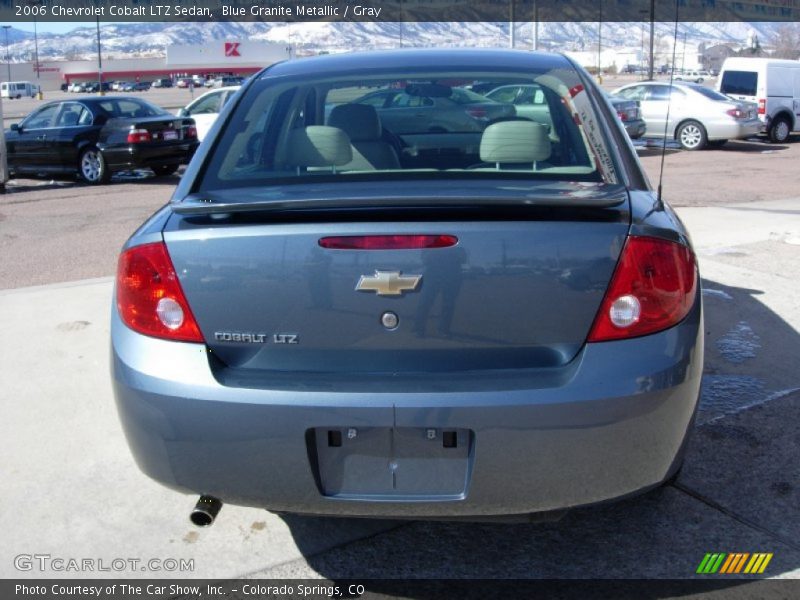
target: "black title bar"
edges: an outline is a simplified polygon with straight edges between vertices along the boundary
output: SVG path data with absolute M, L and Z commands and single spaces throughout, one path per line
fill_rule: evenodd
M 486 0 L 0 0 L 0 20 L 7 22 L 99 21 L 104 22 L 174 22 L 184 21 L 203 22 L 289 22 L 293 21 L 368 22 L 626 22 L 656 21 L 713 22 L 800 21 L 800 0 Z
M 793 600 L 798 597 L 800 579 L 761 580 L 748 577 L 736 578 L 707 577 L 700 579 L 678 580 L 554 580 L 439 580 L 423 579 L 401 580 L 355 579 L 258 579 L 221 581 L 181 579 L 144 580 L 76 579 L 0 580 L 0 596 L 5 600 L 87 600 L 92 598 L 102 600 L 310 600 L 385 600 L 393 598 L 420 600 L 493 600 L 555 598 L 562 600 L 657 600 L 668 598 L 696 598 L 701 596 L 715 599 L 738 600 Z

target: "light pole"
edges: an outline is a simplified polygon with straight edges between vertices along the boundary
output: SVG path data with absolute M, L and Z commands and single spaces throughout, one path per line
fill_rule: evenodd
M 4 25 L 2 26 L 5 31 L 5 43 L 6 57 L 5 55 L 7 66 L 7 81 L 11 82 L 11 69 L 10 65 L 9 42 L 9 29 L 12 27 L 9 25 Z
M 37 23 L 36 12 L 34 9 L 33 14 L 34 36 L 34 69 L 36 74 L 37 84 L 40 77 L 40 69 L 38 53 L 38 38 Z M 41 4 L 41 0 L 28 0 L 28 4 L 33 7 L 39 6 Z
M 645 60 L 644 55 L 644 50 L 645 30 L 644 23 L 642 23 L 641 32 L 641 45 L 640 50 L 639 73 L 639 79 L 643 78 Z
M 40 67 L 38 53 L 38 37 L 36 17 L 34 15 L 33 19 L 34 27 L 34 41 L 35 45 L 34 52 L 34 60 L 37 82 L 40 78 Z
M 597 71 L 597 76 L 598 82 L 602 84 L 602 65 L 601 61 L 602 43 L 602 29 L 603 7 L 602 0 L 599 0 L 599 11 L 598 34 L 598 48 Z
M 651 0 L 650 5 L 650 29 L 649 52 L 648 80 L 654 80 L 654 61 L 655 63 L 654 53 L 655 20 L 655 0 Z
M 511 0 L 510 4 L 510 8 L 509 37 L 509 46 L 512 50 L 515 46 L 515 0 Z
M 98 95 L 102 96 L 104 95 L 102 79 L 102 60 L 101 53 L 100 30 L 100 21 L 98 15 L 96 22 L 97 49 L 98 67 Z
M 685 31 L 683 38 L 683 44 L 681 62 L 681 70 L 683 73 L 685 66 L 685 58 L 686 52 L 687 38 L 687 34 Z

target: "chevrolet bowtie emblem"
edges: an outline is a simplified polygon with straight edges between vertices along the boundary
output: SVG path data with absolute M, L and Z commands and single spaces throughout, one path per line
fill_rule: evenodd
M 398 271 L 376 271 L 374 275 L 369 276 L 365 275 L 361 276 L 355 288 L 358 291 L 363 291 L 374 292 L 378 295 L 389 296 L 400 296 L 406 291 L 414 291 L 418 286 L 422 278 L 422 275 L 410 275 L 404 276 Z

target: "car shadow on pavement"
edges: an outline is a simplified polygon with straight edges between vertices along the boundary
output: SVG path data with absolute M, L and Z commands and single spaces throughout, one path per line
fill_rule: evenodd
M 155 176 L 151 171 L 143 169 L 134 171 L 125 171 L 114 174 L 110 183 L 97 186 L 85 183 L 76 176 L 67 174 L 63 175 L 34 177 L 28 176 L 10 179 L 5 186 L 5 194 L 31 191 L 41 191 L 47 189 L 81 187 L 112 187 L 116 185 L 129 183 L 146 184 L 168 184 L 177 185 L 180 179 L 180 174 L 184 171 L 182 166 L 177 173 L 163 176 Z
M 711 150 L 717 150 L 729 152 L 762 153 L 768 152 L 772 153 L 789 149 L 789 145 L 771 143 L 765 138 L 751 138 L 747 140 L 730 140 L 720 147 L 712 147 Z
M 779 152 L 789 149 L 788 145 L 771 143 L 765 138 L 751 138 L 747 140 L 730 140 L 720 146 L 709 146 L 699 152 L 710 152 L 717 151 L 762 154 Z M 663 141 L 659 139 L 649 138 L 642 140 L 638 140 L 635 145 L 639 158 L 657 156 L 661 154 Z M 664 151 L 666 156 L 686 152 L 675 141 L 669 140 Z
M 363 579 L 369 592 L 413 598 L 438 598 L 450 595 L 437 583 L 404 585 L 399 579 L 579 579 L 592 581 L 595 587 L 578 585 L 579 597 L 565 593 L 557 597 L 669 598 L 694 592 L 699 579 L 702 591 L 727 590 L 720 597 L 750 597 L 754 588 L 766 594 L 786 584 L 760 578 L 800 573 L 800 442 L 795 429 L 800 420 L 800 391 L 784 390 L 800 351 L 800 334 L 759 300 L 761 290 L 730 287 L 703 280 L 706 323 L 706 369 L 697 422 L 688 447 L 683 470 L 672 484 L 617 502 L 571 510 L 558 522 L 501 524 L 422 521 L 366 521 L 372 527 L 367 536 L 320 551 L 320 539 L 329 539 L 332 531 L 356 531 L 366 520 L 316 518 L 282 515 L 305 559 L 280 566 L 263 576 L 286 577 L 320 576 L 333 580 Z M 769 553 L 773 554 L 763 575 L 696 574 L 706 553 L 740 553 Z M 490 592 L 509 588 L 463 585 L 450 581 L 467 597 L 477 588 L 482 598 L 496 597 Z M 672 580 L 656 584 L 627 582 L 609 596 L 608 581 L 624 579 Z M 633 584 L 630 594 L 621 592 Z

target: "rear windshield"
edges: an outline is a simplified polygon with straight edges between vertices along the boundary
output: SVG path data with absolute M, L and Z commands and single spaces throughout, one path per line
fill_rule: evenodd
M 141 100 L 129 98 L 108 98 L 96 104 L 111 118 L 138 118 L 167 115 L 168 113 L 162 109 L 148 102 Z
M 292 78 L 263 76 L 249 88 L 217 138 L 197 190 L 217 190 L 238 187 L 332 181 L 425 178 L 504 178 L 561 179 L 615 183 L 617 179 L 602 127 L 576 71 L 564 69 L 538 72 L 508 73 L 440 69 L 435 71 L 369 72 L 369 76 L 325 74 L 315 77 Z M 488 97 L 492 90 L 509 85 L 520 93 L 496 100 Z M 474 84 L 482 93 L 471 89 Z
M 709 88 L 704 87 L 699 85 L 691 87 L 692 90 L 708 98 L 713 100 L 730 101 L 728 97 Z
M 757 80 L 758 77 L 756 72 L 748 71 L 739 71 L 732 70 L 724 72 L 722 78 L 720 86 L 720 91 L 724 94 L 752 96 L 756 96 Z

